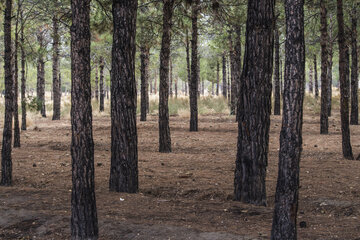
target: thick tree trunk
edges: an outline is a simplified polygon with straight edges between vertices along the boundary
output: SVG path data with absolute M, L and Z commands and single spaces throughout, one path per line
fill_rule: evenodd
M 351 47 L 352 51 L 351 56 L 351 108 L 350 125 L 358 125 L 359 123 L 358 117 L 359 113 L 358 106 L 358 68 L 357 37 L 357 15 L 356 8 L 353 8 L 352 17 L 352 24 L 351 43 Z
M 13 104 L 13 82 L 12 63 L 11 24 L 12 0 L 6 0 L 5 4 L 4 25 L 4 60 L 5 82 L 5 111 L 4 122 L 3 137 L 1 155 L 1 186 L 10 186 L 12 183 L 12 159 L 11 155 L 12 149 L 12 126 Z
M 230 57 L 231 75 L 231 84 L 230 103 L 230 115 L 235 115 L 236 113 L 237 94 L 237 86 L 235 74 L 236 63 L 235 56 L 235 51 L 233 48 L 233 43 L 231 34 L 229 34 L 229 53 Z
M 313 86 L 313 68 L 311 64 L 309 64 L 309 91 L 312 95 L 314 93 Z
M 248 1 L 248 13 L 246 29 L 246 44 L 244 60 L 244 65 L 241 77 L 241 83 L 239 97 L 241 98 L 239 108 L 237 157 L 236 162 L 234 185 L 234 189 L 235 200 L 258 205 L 266 205 L 266 194 L 265 183 L 268 158 L 269 129 L 270 125 L 271 101 L 271 85 L 273 65 L 273 29 L 275 0 L 260 0 L 258 1 Z
M 95 65 L 96 63 L 95 70 L 95 95 L 96 101 L 99 101 L 99 84 L 98 69 L 98 64 L 96 61 Z
M 14 106 L 13 110 L 14 122 L 14 148 L 18 148 L 21 146 L 20 141 L 20 128 L 19 123 L 18 102 L 18 42 L 19 44 L 18 37 L 18 31 L 19 17 L 19 13 L 21 10 L 21 4 L 18 3 L 16 22 L 15 29 L 15 37 L 14 60 L 14 89 L 14 102 L 13 100 Z
M 72 139 L 71 144 L 72 168 L 71 217 L 71 237 L 73 240 L 84 239 L 98 239 L 98 226 L 96 205 L 95 192 L 94 169 L 94 145 L 92 131 L 91 85 L 90 72 L 91 74 L 90 59 L 90 0 L 71 0 L 72 15 L 71 38 L 71 71 L 72 73 L 71 108 Z
M 23 14 L 21 11 L 21 29 L 20 33 L 21 49 L 21 101 L 22 115 L 22 119 L 21 130 L 25 130 L 27 129 L 26 122 L 26 95 L 25 97 L 26 87 L 25 68 L 25 53 L 24 46 L 25 42 L 24 33 L 24 25 Z
M 280 115 L 280 71 L 279 67 L 280 61 L 280 47 L 279 36 L 279 32 L 276 28 L 275 33 L 275 66 L 274 83 L 275 87 L 274 88 L 274 115 Z
M 271 240 L 293 240 L 297 239 L 297 217 L 299 189 L 299 173 L 300 169 L 299 165 L 302 149 L 303 102 L 305 86 L 305 52 L 304 29 L 304 0 L 285 0 L 286 28 L 285 59 L 284 94 L 284 107 L 280 140 L 279 165 L 278 177 L 276 190 L 275 203 L 271 236 Z
M 318 78 L 317 67 L 317 58 L 315 54 L 314 57 L 314 79 L 315 95 L 316 100 L 319 96 Z
M 105 94 L 104 77 L 104 62 L 103 57 L 100 57 L 99 63 L 100 73 L 100 81 L 99 85 L 100 89 L 100 102 L 99 111 L 102 112 L 104 111 L 104 102 Z
M 337 10 L 338 32 L 339 58 L 339 70 L 340 92 L 340 104 L 341 118 L 342 140 L 342 145 L 343 155 L 345 159 L 353 159 L 353 155 L 352 150 L 350 137 L 349 118 L 349 49 L 346 43 L 346 38 L 344 28 L 343 5 L 342 0 L 337 0 Z
M 190 86 L 191 82 L 191 75 L 190 58 L 190 46 L 188 34 L 188 30 L 186 28 L 186 54 L 187 70 L 187 83 L 185 85 L 185 96 L 187 96 L 188 90 L 188 86 Z
M 321 103 L 320 126 L 320 134 L 328 134 L 328 68 L 328 49 L 327 42 L 328 44 L 327 21 L 327 11 L 326 6 L 324 0 L 320 0 L 321 10 L 321 20 L 320 18 L 321 26 L 321 40 L 320 38 L 321 46 Z
M 216 72 L 217 70 L 216 75 L 217 77 L 216 82 L 217 80 L 216 85 L 216 96 L 219 96 L 219 92 L 220 76 L 220 65 L 218 60 L 217 63 L 217 68 Z
M 199 81 L 198 76 L 198 60 L 199 62 L 198 55 L 198 28 L 197 24 L 199 11 L 199 0 L 195 0 L 192 4 L 192 26 L 191 57 L 191 80 L 189 85 L 190 95 L 190 131 L 198 131 L 198 98 L 197 98 Z
M 160 55 L 160 76 L 159 99 L 159 151 L 164 153 L 171 152 L 171 142 L 169 122 L 169 111 L 168 107 L 169 89 L 169 64 L 170 56 L 171 34 L 171 30 L 173 10 L 174 0 L 163 0 L 163 28 L 162 41 Z
M 225 52 L 222 56 L 222 67 L 223 79 L 222 90 L 222 94 L 225 99 L 227 99 L 227 74 L 226 61 Z
M 58 24 L 58 20 L 54 15 L 53 20 L 53 116 L 52 120 L 60 120 L 61 111 L 61 95 L 60 91 L 61 91 L 60 87 L 59 74 L 59 41 L 59 34 L 58 30 L 59 30 Z
M 148 79 L 149 73 L 148 75 L 149 67 L 149 57 L 150 51 L 149 47 L 145 46 L 142 46 L 140 50 L 141 50 L 141 56 L 140 54 L 141 62 L 141 112 L 140 121 L 146 121 L 147 114 L 148 98 Z
M 111 120 L 112 124 L 111 131 L 111 166 L 109 187 L 111 191 L 134 193 L 138 191 L 138 156 L 137 141 L 136 114 L 136 99 L 137 95 L 136 90 L 135 67 L 135 53 L 136 47 L 135 43 L 136 27 L 136 23 L 137 1 L 127 0 L 113 0 L 113 22 L 114 26 L 112 56 L 111 87 Z

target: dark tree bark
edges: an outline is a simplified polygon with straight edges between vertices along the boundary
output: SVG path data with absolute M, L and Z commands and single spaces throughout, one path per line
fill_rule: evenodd
M 198 28 L 197 24 L 199 11 L 199 0 L 195 0 L 192 4 L 192 26 L 191 55 L 191 78 L 189 86 L 190 94 L 190 131 L 198 131 L 198 100 L 197 96 L 199 80 L 198 77 L 198 70 L 199 72 L 198 65 L 199 60 L 198 57 Z
M 275 33 L 275 66 L 274 83 L 275 87 L 274 88 L 274 115 L 280 115 L 280 71 L 279 67 L 280 61 L 280 47 L 279 36 L 279 32 L 276 28 Z
M 127 0 L 113 0 L 113 22 L 114 26 L 112 56 L 111 87 L 111 119 L 112 123 L 111 134 L 111 166 L 109 187 L 111 191 L 134 193 L 138 191 L 138 159 L 136 117 L 136 97 L 137 99 L 135 72 L 135 55 L 136 45 L 135 46 L 136 25 L 137 1 Z
M 160 55 L 160 76 L 159 99 L 159 151 L 164 153 L 171 152 L 171 142 L 169 122 L 169 111 L 168 107 L 169 89 L 169 64 L 170 56 L 171 34 L 171 30 L 173 10 L 174 0 L 163 0 L 163 28 L 162 41 Z
M 216 71 L 217 76 L 216 89 L 216 96 L 219 96 L 219 89 L 220 75 L 220 65 L 218 60 L 217 63 L 217 71 L 216 69 L 217 73 Z
M 71 0 L 72 15 L 71 38 L 71 70 L 72 74 L 71 107 L 72 139 L 71 146 L 72 168 L 71 219 L 71 237 L 73 240 L 84 239 L 98 239 L 98 226 L 96 204 L 95 194 L 94 169 L 94 147 L 92 131 L 91 83 L 90 74 L 91 70 L 90 63 L 90 0 Z
M 187 83 L 185 85 L 185 96 L 187 96 L 188 90 L 187 90 L 191 83 L 191 75 L 190 58 L 190 46 L 188 34 L 188 30 L 186 28 L 186 53 L 187 69 Z
M 304 0 L 285 0 L 286 27 L 285 60 L 284 92 L 283 117 L 280 138 L 279 167 L 272 228 L 271 239 L 276 240 L 293 240 L 297 239 L 297 217 L 299 189 L 299 173 L 300 169 L 299 165 L 302 149 L 303 102 L 305 87 L 305 52 L 304 29 Z
M 225 52 L 222 56 L 222 71 L 223 75 L 222 94 L 225 99 L 227 99 L 227 76 L 226 61 Z
M 329 118 L 331 116 L 332 108 L 332 76 L 333 58 L 333 23 L 332 25 L 333 19 L 331 13 L 330 16 L 330 20 L 329 37 L 328 58 L 328 86 L 329 84 L 328 91 L 328 114 Z
M 24 33 L 24 25 L 23 12 L 20 13 L 21 22 L 20 35 L 20 39 L 21 45 L 20 43 L 21 55 L 21 101 L 22 115 L 22 119 L 21 130 L 25 130 L 27 129 L 26 122 L 26 95 L 25 97 L 26 87 L 25 68 L 25 53 L 24 46 L 25 42 Z
M 95 66 L 96 64 L 95 69 L 95 95 L 96 101 L 99 101 L 99 84 L 98 69 L 98 64 L 96 61 Z
M 206 80 L 202 79 L 201 84 L 201 95 L 204 96 L 205 94 L 205 81 Z
M 175 97 L 177 100 L 178 94 L 178 80 L 176 77 L 174 84 Z
M 234 189 L 235 200 L 258 205 L 266 205 L 266 194 L 265 183 L 268 154 L 269 133 L 271 106 L 271 85 L 273 65 L 273 32 L 274 12 L 275 0 L 260 0 L 258 1 L 248 1 L 248 13 L 246 29 L 246 44 L 243 69 L 241 77 L 241 83 L 239 95 L 240 98 L 239 103 L 238 136 L 237 154 L 234 184 Z
M 1 155 L 2 159 L 1 164 L 1 186 L 10 186 L 12 183 L 12 159 L 11 155 L 12 149 L 12 126 L 13 104 L 13 82 L 12 63 L 11 24 L 12 0 L 6 0 L 5 4 L 4 23 L 4 60 L 5 82 L 5 111 L 4 122 L 3 137 Z
M 327 42 L 328 44 L 327 21 L 327 11 L 326 6 L 324 0 L 320 0 L 321 10 L 321 15 L 320 19 L 321 25 L 321 40 L 320 38 L 321 46 L 321 103 L 320 126 L 320 134 L 328 134 L 328 86 L 328 65 L 327 67 L 328 61 L 328 49 Z
M 309 64 L 309 91 L 312 95 L 314 93 L 313 84 L 313 68 L 311 64 Z
M 345 159 L 353 159 L 353 155 L 352 150 L 350 137 L 349 118 L 349 49 L 346 43 L 346 39 L 344 27 L 343 6 L 342 0 L 337 0 L 337 10 L 338 32 L 339 58 L 339 70 L 340 92 L 340 106 L 341 118 L 342 140 L 342 145 L 343 155 Z
M 282 61 L 280 58 L 280 89 L 281 95 L 282 97 L 284 92 L 283 87 L 283 72 Z
M 42 117 L 46 117 L 45 100 L 45 66 L 44 57 L 42 52 L 42 48 L 44 48 L 44 41 L 43 30 L 40 30 L 37 35 L 37 38 L 39 43 L 40 49 L 38 54 L 37 73 L 37 96 L 39 105 L 39 109 L 38 109 L 41 113 Z
M 169 65 L 169 79 L 170 77 L 169 91 L 170 97 L 173 98 L 173 68 L 172 63 L 172 59 L 170 56 Z
M 214 93 L 214 82 L 211 82 L 211 94 L 213 97 Z
M 351 54 L 351 107 L 350 124 L 353 125 L 358 125 L 359 123 L 358 117 L 359 113 L 358 106 L 358 73 L 358 58 L 357 47 L 358 49 L 357 42 L 357 15 L 356 8 L 353 8 L 351 23 L 352 22 L 351 44 L 352 53 Z
M 99 85 L 100 89 L 100 102 L 99 111 L 102 112 L 104 111 L 104 100 L 105 96 L 104 75 L 104 62 L 103 57 L 100 57 L 99 63 L 100 73 L 100 81 Z
M 229 34 L 229 53 L 230 57 L 231 75 L 231 84 L 230 103 L 230 115 L 235 115 L 236 113 L 237 94 L 237 86 L 235 74 L 236 63 L 235 56 L 235 51 L 233 48 L 233 43 L 231 34 Z
M 19 123 L 18 102 L 18 70 L 19 72 L 18 65 L 18 44 L 19 46 L 18 36 L 19 14 L 21 10 L 21 3 L 19 4 L 18 2 L 17 14 L 15 28 L 15 37 L 14 58 L 14 76 L 13 74 L 14 80 L 14 86 L 13 84 L 14 90 L 14 102 L 13 100 L 14 106 L 13 110 L 14 122 L 14 148 L 18 148 L 21 146 L 20 141 L 20 128 Z
M 60 44 L 59 37 L 60 39 L 59 32 L 58 19 L 54 16 L 52 22 L 53 20 L 53 116 L 52 120 L 60 120 L 61 111 L 61 98 L 59 76 L 59 42 Z
M 150 51 L 149 47 L 145 46 L 142 46 L 140 50 L 141 52 L 140 59 L 141 57 L 141 112 L 140 121 L 146 121 L 147 114 L 148 98 L 148 92 L 149 66 L 149 59 Z
M 314 79 L 315 95 L 316 100 L 319 96 L 318 78 L 317 67 L 317 58 L 315 54 L 314 57 Z
M 238 120 L 239 114 L 238 115 L 239 109 L 239 100 L 241 99 L 239 96 L 240 89 L 241 73 L 241 30 L 240 26 L 237 26 L 236 29 L 236 37 L 235 46 L 234 51 L 235 49 L 234 63 L 235 61 L 234 69 L 234 73 L 236 88 L 235 99 L 236 97 L 236 120 Z

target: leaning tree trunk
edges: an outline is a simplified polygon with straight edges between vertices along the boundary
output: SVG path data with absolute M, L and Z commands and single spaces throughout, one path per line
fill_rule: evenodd
M 144 45 L 144 46 L 141 47 L 141 56 L 140 54 L 141 62 L 141 112 L 140 121 L 146 121 L 147 114 L 148 98 L 148 79 L 149 73 L 148 75 L 149 67 L 149 51 L 150 51 L 149 47 L 148 47 Z
M 314 57 L 314 79 L 315 95 L 316 100 L 319 96 L 318 78 L 317 67 L 317 59 L 315 54 Z
M 105 96 L 104 81 L 104 62 L 103 57 L 100 57 L 99 63 L 100 73 L 100 102 L 99 111 L 102 112 L 104 111 L 104 100 Z
M 58 20 L 54 15 L 53 20 L 53 116 L 52 120 L 60 120 L 61 111 L 60 113 L 61 105 L 61 92 L 59 78 L 59 34 L 58 29 L 59 31 L 58 24 Z
M 275 199 L 275 204 L 271 236 L 271 240 L 293 240 L 297 239 L 297 217 L 299 189 L 299 173 L 300 169 L 299 165 L 302 149 L 303 102 L 304 98 L 305 76 L 305 52 L 304 29 L 304 0 L 285 0 L 286 27 L 285 60 L 284 93 L 284 101 L 282 125 L 280 137 L 279 168 Z
M 275 65 L 274 84 L 275 85 L 274 92 L 274 115 L 280 115 L 280 81 L 279 77 L 280 73 L 279 65 L 280 61 L 280 47 L 279 36 L 279 32 L 276 28 L 275 33 Z
M 226 78 L 227 76 L 226 61 L 225 53 L 223 53 L 222 58 L 222 70 L 223 76 L 222 93 L 224 98 L 227 99 L 227 78 Z
M 82 239 L 97 239 L 98 235 L 98 226 L 96 205 L 95 192 L 94 169 L 94 146 L 92 130 L 91 84 L 90 49 L 90 0 L 71 0 L 72 17 L 71 38 L 71 77 L 72 81 L 71 98 L 71 113 L 72 135 L 71 147 L 72 167 L 71 217 L 71 237 L 73 240 Z
M 163 0 L 163 31 L 161 48 L 160 55 L 160 76 L 159 99 L 159 151 L 164 153 L 171 152 L 171 142 L 169 122 L 169 111 L 168 107 L 169 89 L 169 64 L 170 56 L 171 34 L 171 30 L 173 10 L 174 0 Z
M 358 68 L 357 37 L 357 17 L 356 8 L 354 8 L 352 14 L 352 24 L 351 43 L 351 47 L 352 51 L 351 56 L 351 106 L 350 125 L 358 125 L 359 120 L 358 119 L 359 112 L 358 107 Z
M 1 180 L 0 185 L 6 186 L 10 186 L 12 183 L 12 159 L 11 155 L 12 149 L 12 126 L 13 104 L 13 85 L 12 60 L 11 27 L 11 23 L 12 15 L 11 17 L 12 7 L 12 0 L 6 0 L 5 4 L 4 23 L 4 60 L 5 82 L 5 113 L 4 120 L 3 137 L 1 155 Z
M 339 70 L 340 92 L 340 106 L 341 118 L 342 140 L 342 145 L 343 155 L 345 159 L 353 159 L 353 155 L 352 150 L 350 137 L 349 118 L 349 49 L 346 43 L 346 38 L 344 28 L 343 5 L 342 0 L 337 0 L 337 9 L 338 31 L 339 58 Z
M 198 107 L 197 96 L 199 80 L 197 75 L 199 70 L 198 67 L 198 26 L 197 26 L 199 10 L 199 0 L 195 0 L 192 4 L 192 26 L 191 57 L 191 80 L 189 86 L 190 94 L 190 131 L 198 131 Z
M 20 46 L 21 52 L 21 101 L 22 115 L 22 119 L 21 130 L 25 130 L 27 129 L 26 122 L 26 95 L 25 97 L 26 87 L 25 68 L 25 53 L 24 46 L 25 42 L 24 33 L 24 25 L 23 12 L 21 12 L 21 21 L 20 36 L 21 48 Z
M 327 42 L 328 44 L 327 21 L 327 11 L 326 6 L 324 0 L 320 0 L 321 10 L 321 20 L 320 18 L 321 26 L 321 40 L 320 38 L 321 46 L 321 103 L 320 126 L 320 134 L 328 134 L 328 78 L 328 65 L 327 67 L 328 61 L 328 49 Z
M 217 77 L 216 82 L 217 80 L 216 85 L 216 96 L 219 96 L 219 86 L 220 82 L 219 84 L 220 80 L 220 65 L 218 60 L 217 63 L 217 67 L 216 72 L 217 70 L 216 75 Z
M 135 54 L 136 46 L 135 44 L 137 1 L 127 0 L 113 0 L 113 22 L 114 26 L 112 56 L 111 90 L 111 166 L 109 187 L 111 191 L 134 193 L 138 191 L 138 157 L 136 119 L 136 97 L 137 99 L 135 72 Z
M 241 77 L 241 83 L 239 96 L 242 100 L 239 100 L 238 139 L 234 186 L 234 190 L 235 200 L 258 205 L 266 205 L 266 191 L 265 186 L 266 170 L 268 159 L 268 151 L 270 120 L 271 106 L 271 82 L 273 66 L 273 29 L 275 0 L 261 0 L 257 1 L 248 1 L 248 10 L 246 30 L 246 44 L 243 69 Z M 261 24 L 261 28 L 257 27 Z
M 13 74 L 14 80 L 14 102 L 13 100 L 14 106 L 13 110 L 14 122 L 14 148 L 18 148 L 21 146 L 20 141 L 20 128 L 19 123 L 18 102 L 18 42 L 19 44 L 18 37 L 18 31 L 19 17 L 19 13 L 21 10 L 20 8 L 21 4 L 18 4 L 16 23 L 15 30 L 15 37 L 14 58 L 14 76 Z

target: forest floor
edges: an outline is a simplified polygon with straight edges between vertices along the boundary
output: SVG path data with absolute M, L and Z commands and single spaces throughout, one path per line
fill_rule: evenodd
M 140 188 L 138 194 L 128 194 L 108 192 L 108 184 L 110 161 L 110 116 L 96 116 L 93 123 L 95 148 L 96 192 L 100 239 L 222 239 L 269 239 L 271 228 L 276 183 L 281 116 L 271 116 L 271 124 L 267 183 L 268 207 L 258 207 L 233 201 L 233 180 L 237 138 L 237 125 L 232 117 L 222 113 L 199 117 L 199 132 L 188 132 L 188 117 L 172 116 L 170 121 L 173 153 L 167 154 L 158 154 L 158 125 L 156 116 L 150 116 L 148 122 L 138 122 L 139 164 L 139 180 Z M 0 239 L 69 239 L 70 233 L 71 159 L 70 154 L 71 127 L 69 120 L 54 121 L 39 118 L 34 120 L 28 131 L 21 133 L 22 148 L 13 150 L 13 175 L 14 183 L 12 187 L 0 187 Z M 329 121 L 329 135 L 319 135 L 319 116 L 309 112 L 304 114 L 303 139 L 303 151 L 301 160 L 299 212 L 298 223 L 306 223 L 306 227 L 298 228 L 298 239 L 360 239 L 360 161 L 350 161 L 342 158 L 340 119 L 337 109 Z M 360 126 L 351 126 L 352 144 L 355 157 L 360 153 Z

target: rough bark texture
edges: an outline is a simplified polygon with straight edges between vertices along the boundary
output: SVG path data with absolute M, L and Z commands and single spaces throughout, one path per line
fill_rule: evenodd
M 236 34 L 235 49 L 234 47 L 235 53 L 235 58 L 234 63 L 235 61 L 234 72 L 235 70 L 234 74 L 236 87 L 236 91 L 235 95 L 236 99 L 236 119 L 238 122 L 239 113 L 238 115 L 239 110 L 239 108 L 238 110 L 240 104 L 239 101 L 241 98 L 238 96 L 240 91 L 241 71 L 241 30 L 240 26 L 237 26 L 236 29 Z
M 71 112 L 72 136 L 71 146 L 72 166 L 71 219 L 71 238 L 75 240 L 86 239 L 98 239 L 98 226 L 95 195 L 94 168 L 94 147 L 92 131 L 91 85 L 90 78 L 90 0 L 72 0 L 71 4 L 72 14 L 71 39 L 71 70 L 72 74 L 71 105 L 72 103 Z
M 313 68 L 311 64 L 309 66 L 309 91 L 312 95 L 314 93 L 313 84 Z
M 222 56 L 222 67 L 223 79 L 222 90 L 222 94 L 225 99 L 227 98 L 227 76 L 226 61 L 225 52 Z
M 220 76 L 220 65 L 219 61 L 217 61 L 217 65 L 216 74 L 217 77 L 216 82 L 217 80 L 216 85 L 216 96 L 219 96 L 219 92 Z
M 191 78 L 189 86 L 190 104 L 190 131 L 198 131 L 198 107 L 197 96 L 199 81 L 197 74 L 198 70 L 198 29 L 197 24 L 199 9 L 199 0 L 195 0 L 192 4 L 192 26 L 191 55 Z
M 5 4 L 4 25 L 4 60 L 5 82 L 5 113 L 4 120 L 3 137 L 1 155 L 1 185 L 6 186 L 10 186 L 12 183 L 12 159 L 11 155 L 12 149 L 12 125 L 13 103 L 13 90 L 12 61 L 11 30 L 11 24 L 12 0 L 6 0 Z
M 148 98 L 148 89 L 149 69 L 149 59 L 150 51 L 149 47 L 145 46 L 140 47 L 141 52 L 141 56 L 140 54 L 141 62 L 141 112 L 140 121 L 146 121 L 147 114 Z
M 46 117 L 45 100 L 45 65 L 44 58 L 42 50 L 45 46 L 44 45 L 44 38 L 42 30 L 40 30 L 37 35 L 37 38 L 40 46 L 38 54 L 37 73 L 37 94 L 39 110 L 41 113 L 42 117 Z
M 24 46 L 25 42 L 24 33 L 24 25 L 23 14 L 21 11 L 21 24 L 20 37 L 21 61 L 21 101 L 22 115 L 22 119 L 21 130 L 25 130 L 27 129 L 26 122 L 26 95 L 25 97 L 26 87 L 25 68 L 25 53 Z
M 320 29 L 321 33 L 321 37 L 320 41 L 321 45 L 321 102 L 320 125 L 320 134 L 328 134 L 328 86 L 328 65 L 327 67 L 328 61 L 328 49 L 327 42 L 328 44 L 327 21 L 327 11 L 326 6 L 324 0 L 320 0 L 321 15 L 320 19 L 321 25 Z
M 104 62 L 103 57 L 100 57 L 99 63 L 100 73 L 100 81 L 99 85 L 100 91 L 100 98 L 99 111 L 102 112 L 104 111 L 104 100 L 105 96 L 104 81 Z
M 233 42 L 231 34 L 229 34 L 229 53 L 230 57 L 231 75 L 231 84 L 230 103 L 230 115 L 235 115 L 236 113 L 237 91 L 237 86 L 235 74 L 235 69 L 237 64 L 235 61 L 235 51 L 233 47 Z
M 279 36 L 279 32 L 277 29 L 275 32 L 275 64 L 274 83 L 275 87 L 274 88 L 274 115 L 280 115 L 280 71 L 279 67 L 280 61 L 280 47 Z
M 190 86 L 191 79 L 191 75 L 190 58 L 190 44 L 188 35 L 188 31 L 186 28 L 186 53 L 187 69 L 187 82 L 185 84 L 185 96 L 187 96 L 188 92 L 188 86 Z
M 353 159 L 353 155 L 352 150 L 350 137 L 349 118 L 349 49 L 346 43 L 346 38 L 344 28 L 343 5 L 343 0 L 337 0 L 337 10 L 338 32 L 339 58 L 339 65 L 340 97 L 341 126 L 342 132 L 342 146 L 343 154 L 344 158 L 349 159 Z
M 299 172 L 300 168 L 299 164 L 302 150 L 303 103 L 305 87 L 305 52 L 304 29 L 304 0 L 285 0 L 286 27 L 285 60 L 284 93 L 283 116 L 280 137 L 279 168 L 275 199 L 275 204 L 271 236 L 272 240 L 293 240 L 297 239 L 297 217 L 299 189 Z
M 59 77 L 59 37 L 60 39 L 59 32 L 58 19 L 54 16 L 52 22 L 53 20 L 53 73 L 52 71 L 53 77 L 53 116 L 52 120 L 60 120 L 61 111 L 61 93 Z
M 272 86 L 271 82 L 273 66 L 273 32 L 274 12 L 275 0 L 266 0 L 252 1 L 248 0 L 248 13 L 246 29 L 246 42 L 243 71 L 241 77 L 239 108 L 238 133 L 237 155 L 235 172 L 234 187 L 235 200 L 258 205 L 266 205 L 266 191 L 265 186 L 266 170 L 268 159 L 268 151 L 271 103 L 271 94 Z
M 96 61 L 95 65 L 96 63 L 95 70 L 95 95 L 96 101 L 99 101 L 99 84 L 98 69 L 98 64 Z
M 171 98 L 173 98 L 173 70 L 172 59 L 170 56 L 169 65 L 169 76 L 170 80 L 169 87 L 169 93 Z
M 328 100 L 328 114 L 329 118 L 331 116 L 332 108 L 332 76 L 333 58 L 333 31 L 332 27 L 333 25 L 332 23 L 333 19 L 331 13 L 330 16 L 330 23 L 329 34 L 328 59 Z
M 13 100 L 14 106 L 13 110 L 14 122 L 14 148 L 19 148 L 21 144 L 20 143 L 20 128 L 19 123 L 18 102 L 18 47 L 19 43 L 18 38 L 18 34 L 19 14 L 21 4 L 18 3 L 16 22 L 15 29 L 15 37 L 14 58 L 14 76 L 13 74 L 14 80 L 14 86 L 13 84 L 14 90 L 14 102 Z
M 113 22 L 114 26 L 112 56 L 111 87 L 111 165 L 109 186 L 111 191 L 134 193 L 138 191 L 138 159 L 136 117 L 136 100 L 137 94 L 136 90 L 135 69 L 135 46 L 137 1 L 127 0 L 113 0 Z
M 318 78 L 317 67 L 317 58 L 315 54 L 314 57 L 314 79 L 315 95 L 316 100 L 319 96 Z
M 163 28 L 162 41 L 160 55 L 160 76 L 159 99 L 159 151 L 164 153 L 171 152 L 171 142 L 169 122 L 169 111 L 168 107 L 169 89 L 169 64 L 170 56 L 171 34 L 171 30 L 173 10 L 174 0 L 163 0 Z
M 356 8 L 354 8 L 352 14 L 352 20 L 351 47 L 352 50 L 351 55 L 351 107 L 350 124 L 353 125 L 358 125 L 359 123 L 358 117 L 359 113 L 358 106 L 358 59 L 357 50 L 358 52 L 357 40 L 357 17 Z

